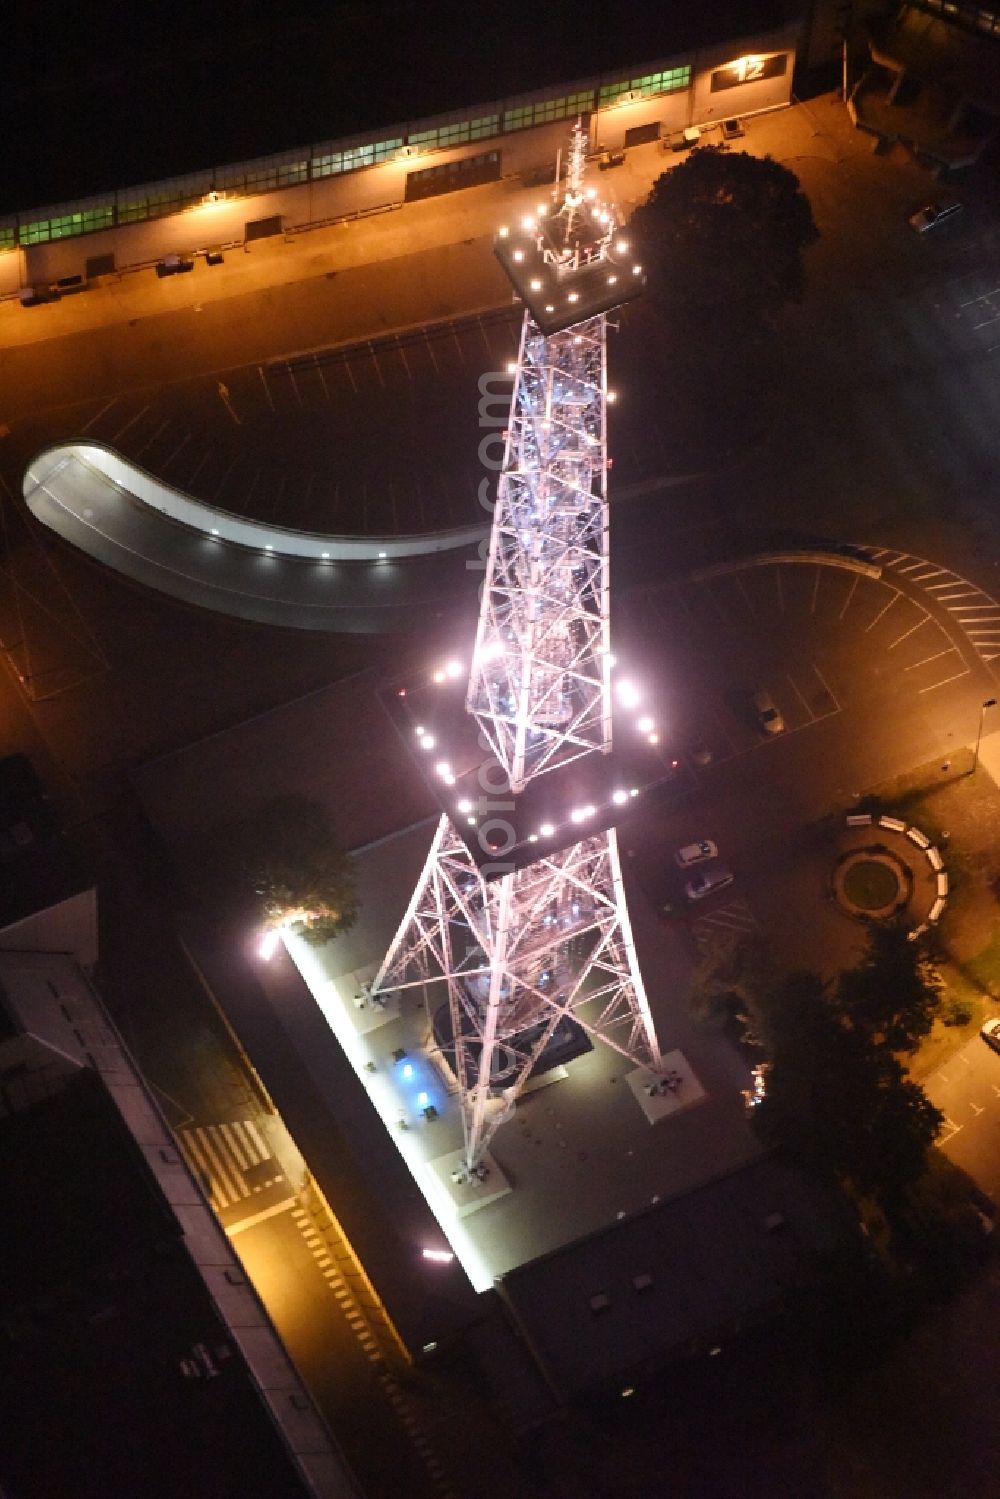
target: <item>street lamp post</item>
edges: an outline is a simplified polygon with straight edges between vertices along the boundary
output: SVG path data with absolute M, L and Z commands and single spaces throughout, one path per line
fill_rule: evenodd
M 970 773 L 974 774 L 978 766 L 981 741 L 983 732 L 985 713 L 987 709 L 997 706 L 997 698 L 991 698 L 981 702 L 973 763 Z

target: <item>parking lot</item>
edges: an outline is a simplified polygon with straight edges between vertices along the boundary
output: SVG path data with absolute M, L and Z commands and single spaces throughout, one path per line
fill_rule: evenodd
M 643 690 L 643 704 L 661 726 L 660 758 L 665 777 L 641 823 L 623 830 L 632 868 L 649 904 L 683 926 L 697 947 L 733 931 L 766 930 L 790 962 L 847 961 L 860 941 L 860 930 L 827 903 L 828 852 L 822 828 L 830 808 L 850 806 L 870 788 L 916 764 L 947 756 L 975 736 L 979 704 L 991 690 L 987 664 L 971 636 L 998 607 L 979 592 L 972 608 L 962 603 L 970 587 L 948 571 L 899 553 L 885 553 L 878 579 L 831 561 L 749 559 L 631 595 L 619 647 L 619 666 Z M 671 850 L 706 837 L 719 843 L 719 862 L 735 873 L 735 883 L 696 902 L 686 898 L 684 873 L 673 866 Z M 757 688 L 767 689 L 785 724 L 777 735 L 764 732 L 751 701 Z
M 328 533 L 392 534 L 442 528 L 476 519 L 477 484 L 484 471 L 478 460 L 479 377 L 493 374 L 492 390 L 502 393 L 509 361 L 516 357 L 520 323 L 516 311 L 504 306 L 497 311 L 213 373 L 143 392 L 125 394 L 73 413 L 82 434 L 111 446 L 176 487 L 220 508 L 283 526 Z

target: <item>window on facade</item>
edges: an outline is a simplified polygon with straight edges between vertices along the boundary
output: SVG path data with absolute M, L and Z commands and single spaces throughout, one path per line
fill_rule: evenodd
M 15 226 L 11 225 L 0 225 L 0 250 L 9 250 L 14 248 L 16 243 L 16 233 Z
M 20 225 L 19 239 L 22 245 L 32 245 L 84 234 L 112 226 L 114 222 L 114 206 L 111 201 L 84 209 L 55 214 L 47 218 Z
M 512 131 L 555 121 L 591 111 L 593 107 L 593 92 L 589 90 L 514 108 L 505 112 L 502 126 L 505 131 Z
M 499 133 L 500 119 L 499 114 L 467 121 L 454 122 L 428 130 L 412 133 L 407 136 L 407 145 L 421 149 L 441 149 L 474 140 L 488 138 Z
M 691 79 L 691 69 L 690 64 L 672 68 L 638 78 L 622 80 L 614 83 L 602 86 L 599 92 L 599 104 L 603 107 L 616 103 L 626 94 L 639 95 L 645 98 L 685 89 L 689 86 Z
M 398 153 L 403 143 L 401 138 L 393 138 L 335 151 L 324 151 L 321 147 L 318 153 L 312 156 L 310 166 L 312 178 L 316 179 L 368 167 L 390 159 Z

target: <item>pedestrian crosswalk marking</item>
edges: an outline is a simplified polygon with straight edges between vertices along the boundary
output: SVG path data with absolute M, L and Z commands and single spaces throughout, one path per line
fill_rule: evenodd
M 268 1143 L 253 1120 L 243 1120 L 203 1126 L 188 1125 L 177 1132 L 178 1143 L 190 1168 L 202 1183 L 216 1212 L 220 1212 L 260 1193 L 284 1179 Z M 273 1160 L 274 1172 L 265 1178 L 256 1172 L 254 1182 L 248 1181 L 247 1174 Z

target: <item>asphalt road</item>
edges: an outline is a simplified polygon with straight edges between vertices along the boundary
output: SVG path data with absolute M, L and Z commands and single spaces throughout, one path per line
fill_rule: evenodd
M 969 1175 L 994 1203 L 1000 1205 L 1000 1057 L 976 1036 L 952 1055 L 945 1064 L 924 1081 L 925 1091 L 946 1117 L 939 1142 L 948 1157 Z
M 355 1299 L 322 1242 L 310 1242 L 308 1219 L 292 1205 L 264 1221 L 237 1232 L 233 1243 L 309 1390 L 338 1437 L 345 1454 L 370 1499 L 391 1499 L 401 1494 L 437 1499 L 446 1489 L 435 1484 L 422 1453 L 430 1449 L 416 1446 L 406 1423 L 414 1421 L 400 1381 L 373 1346 Z

